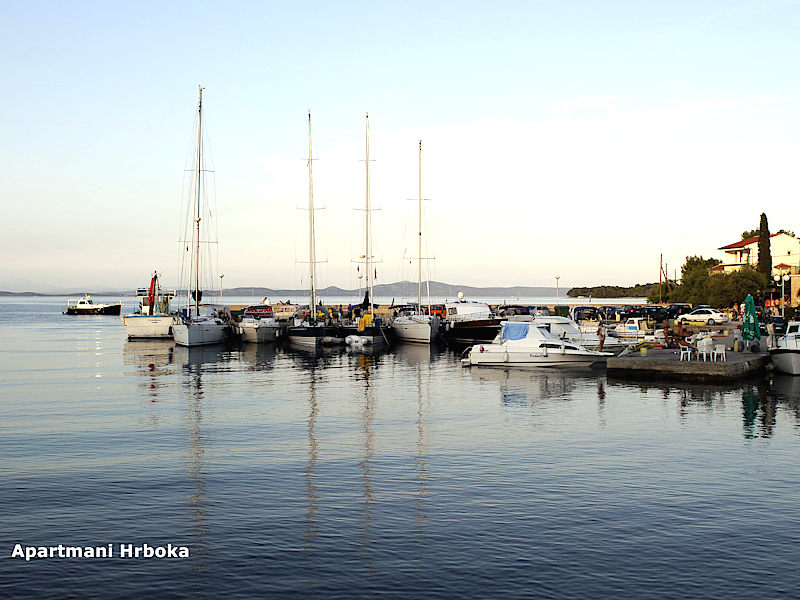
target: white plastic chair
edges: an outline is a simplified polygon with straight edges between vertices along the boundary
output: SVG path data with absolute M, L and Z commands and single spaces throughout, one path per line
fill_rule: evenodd
M 726 346 L 723 344 L 717 344 L 714 348 L 712 355 L 712 361 L 716 361 L 718 357 L 721 361 L 726 361 Z
M 691 361 L 693 349 L 689 347 L 685 346 L 681 347 L 680 357 L 680 361 Z

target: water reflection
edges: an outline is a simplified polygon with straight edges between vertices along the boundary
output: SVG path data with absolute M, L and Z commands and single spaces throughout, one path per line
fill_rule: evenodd
M 483 384 L 493 382 L 499 383 L 500 401 L 505 406 L 530 406 L 543 401 L 561 401 L 570 399 L 579 382 L 588 380 L 588 378 L 572 371 L 534 369 L 507 369 L 488 367 L 473 366 L 469 368 L 471 379 Z
M 317 566 L 313 561 L 313 555 L 310 551 L 319 532 L 319 528 L 316 516 L 319 499 L 317 490 L 315 469 L 319 456 L 319 444 L 315 436 L 315 428 L 317 421 L 319 409 L 317 399 L 317 372 L 312 368 L 309 389 L 309 406 L 307 423 L 308 461 L 305 471 L 305 483 L 308 506 L 305 516 L 304 547 L 306 551 L 306 556 L 309 562 L 309 585 L 313 585 L 317 582 L 313 575 L 317 570 Z
M 374 574 L 377 569 L 370 546 L 372 534 L 372 522 L 375 499 L 373 488 L 371 470 L 371 462 L 375 453 L 375 432 L 373 427 L 375 415 L 375 393 L 373 384 L 375 364 L 375 357 L 368 354 L 359 353 L 351 357 L 356 359 L 354 379 L 362 384 L 363 388 L 362 411 L 362 430 L 361 434 L 363 449 L 363 458 L 358 464 L 361 470 L 361 474 L 363 490 L 362 524 L 361 545 L 362 559 L 369 573 Z
M 247 369 L 253 371 L 271 371 L 274 367 L 275 362 L 278 351 L 275 343 L 244 343 L 239 349 L 239 355 L 241 359 L 246 365 Z
M 193 488 L 189 496 L 190 515 L 192 526 L 192 555 L 194 559 L 191 565 L 192 570 L 198 573 L 205 573 L 208 548 L 204 539 L 208 531 L 208 512 L 206 504 L 206 487 L 203 475 L 204 471 L 205 443 L 203 428 L 203 399 L 205 394 L 203 378 L 205 369 L 213 371 L 224 355 L 220 347 L 200 347 L 188 348 L 175 346 L 175 360 L 182 365 L 185 376 L 184 383 L 187 402 L 187 415 L 186 422 L 188 434 L 187 455 L 188 475 Z M 195 586 L 205 587 L 205 579 L 195 579 Z M 201 594 L 203 590 L 197 589 L 196 594 Z
M 777 404 L 783 407 L 791 413 L 795 420 L 795 427 L 800 429 L 800 377 L 781 374 L 774 374 L 770 386 L 770 394 Z
M 131 374 L 137 377 L 143 376 L 142 381 L 138 384 L 145 392 L 147 399 L 151 402 L 157 402 L 163 388 L 166 384 L 160 380 L 171 371 L 171 367 L 174 361 L 174 347 L 171 341 L 155 340 L 144 340 L 140 341 L 126 341 L 123 347 L 123 365 L 132 366 L 136 368 Z M 153 416 L 154 422 L 158 420 Z

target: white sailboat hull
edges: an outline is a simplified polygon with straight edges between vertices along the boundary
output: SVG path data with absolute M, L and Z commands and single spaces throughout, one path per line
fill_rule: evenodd
M 126 315 L 123 319 L 126 334 L 129 339 L 168 339 L 173 337 L 173 333 L 172 329 L 174 318 L 172 315 Z
M 435 321 L 425 317 L 414 316 L 410 317 L 397 317 L 392 323 L 392 327 L 398 340 L 402 342 L 421 343 L 430 343 L 435 339 L 436 335 Z
M 207 345 L 221 343 L 229 337 L 230 333 L 230 326 L 220 323 L 202 321 L 204 322 L 191 322 L 187 324 L 182 323 L 173 325 L 173 336 L 176 344 L 189 347 Z

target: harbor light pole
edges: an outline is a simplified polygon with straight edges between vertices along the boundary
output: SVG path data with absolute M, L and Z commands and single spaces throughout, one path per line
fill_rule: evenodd
M 786 274 L 782 276 L 780 275 L 775 275 L 773 279 L 776 283 L 780 282 L 781 286 L 781 316 L 784 317 L 785 315 L 785 283 L 790 280 L 790 275 Z
M 558 307 L 559 301 L 560 303 L 559 296 L 559 282 L 560 276 L 558 275 L 555 276 L 557 292 L 556 298 L 557 300 L 556 304 Z

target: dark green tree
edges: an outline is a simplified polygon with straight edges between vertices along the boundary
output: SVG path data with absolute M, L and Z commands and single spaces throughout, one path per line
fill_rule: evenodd
M 742 240 L 757 236 L 759 233 L 759 229 L 755 229 L 753 230 L 749 230 L 742 232 L 741 237 Z
M 708 303 L 708 290 L 710 277 L 708 269 L 720 263 L 718 259 L 710 258 L 706 259 L 701 256 L 686 257 L 686 261 L 681 269 L 682 276 L 680 285 L 673 287 L 669 295 L 669 301 L 674 302 L 688 302 L 694 304 Z
M 762 213 L 761 216 L 758 238 L 758 262 L 757 271 L 765 276 L 768 281 L 771 276 L 772 266 L 772 261 L 770 249 L 770 237 L 766 213 Z
M 708 282 L 708 303 L 716 307 L 729 307 L 741 303 L 748 293 L 757 298 L 768 283 L 768 279 L 761 273 L 752 267 L 747 266 L 739 270 L 731 273 L 710 275 Z

